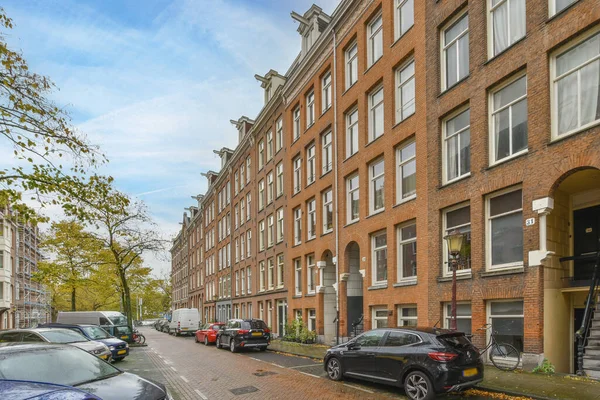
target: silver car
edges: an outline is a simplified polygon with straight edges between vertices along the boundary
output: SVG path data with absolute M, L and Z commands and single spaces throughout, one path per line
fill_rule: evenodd
M 111 351 L 105 344 L 88 339 L 79 333 L 69 329 L 55 328 L 37 328 L 35 329 L 17 329 L 0 332 L 0 343 L 7 342 L 34 343 L 46 342 L 49 343 L 68 344 L 79 348 L 104 360 L 110 360 L 111 356 Z

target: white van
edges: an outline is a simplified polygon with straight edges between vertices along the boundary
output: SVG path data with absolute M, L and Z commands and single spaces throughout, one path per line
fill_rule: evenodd
M 177 336 L 181 334 L 186 334 L 193 335 L 199 328 L 200 318 L 198 309 L 194 308 L 182 308 L 173 311 L 171 321 L 169 324 L 169 333 L 173 333 Z
M 73 312 L 59 312 L 56 322 L 66 324 L 90 324 L 104 326 L 127 326 L 127 319 L 122 313 L 114 311 L 77 311 Z

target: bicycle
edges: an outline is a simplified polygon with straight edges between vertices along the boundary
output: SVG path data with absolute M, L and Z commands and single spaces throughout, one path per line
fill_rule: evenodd
M 504 371 L 514 371 L 519 365 L 521 356 L 519 351 L 513 346 L 507 343 L 498 343 L 495 336 L 498 332 L 492 330 L 490 334 L 491 339 L 484 349 L 479 352 L 480 355 L 485 354 L 490 348 L 489 357 L 493 365 L 497 368 Z M 485 324 L 485 325 L 477 329 L 477 331 L 486 331 L 492 328 L 492 324 Z
M 146 339 L 144 335 L 139 333 L 139 331 L 138 330 L 134 330 L 133 333 L 133 340 L 135 343 L 142 344 L 142 345 L 145 344 Z

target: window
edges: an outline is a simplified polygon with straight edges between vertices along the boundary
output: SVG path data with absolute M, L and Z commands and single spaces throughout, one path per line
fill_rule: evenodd
M 240 249 L 239 244 L 239 240 L 237 237 L 235 240 L 235 262 L 238 263 L 239 261 Z
M 271 258 L 268 261 L 268 270 L 267 279 L 268 289 L 271 290 L 274 288 L 275 275 L 274 264 L 274 260 L 275 259 Z
M 241 279 L 240 277 L 241 283 L 241 294 L 245 296 L 246 288 L 245 273 L 245 269 L 241 269 L 240 272 Z
M 277 256 L 277 287 L 281 288 L 282 287 L 284 286 L 284 256 L 285 255 L 281 254 Z
M 560 138 L 591 126 L 600 122 L 600 33 L 596 30 L 592 37 L 584 36 L 584 39 L 579 39 L 579 43 L 552 57 L 551 74 L 553 81 L 553 115 L 553 139 Z
M 293 133 L 294 141 L 300 138 L 300 107 L 298 106 L 294 109 L 293 114 Z
M 468 334 L 472 334 L 472 327 L 471 320 L 472 316 L 471 311 L 471 303 L 457 303 L 456 314 L 457 326 L 457 330 L 464 333 Z M 451 327 L 452 307 L 451 303 L 444 303 L 444 326 L 447 330 Z
M 240 201 L 240 226 L 244 224 L 246 219 L 245 214 L 246 213 L 245 208 L 245 200 L 242 196 L 242 198 Z
M 246 247 L 246 237 L 243 233 L 240 237 L 240 260 L 244 260 L 245 259 Z
M 272 170 L 267 176 L 267 204 L 269 204 L 273 202 L 274 196 L 274 178 Z
M 258 303 L 259 307 L 259 319 L 264 320 L 264 304 L 261 302 Z
M 488 29 L 491 29 L 492 34 L 490 38 L 491 43 L 491 57 L 500 53 L 525 36 L 526 26 L 526 0 L 488 0 L 490 13 L 488 17 Z
M 404 35 L 409 28 L 413 26 L 414 22 L 414 0 L 396 0 L 395 27 L 395 38 L 397 39 Z
M 274 217 L 271 213 L 271 215 L 269 215 L 267 221 L 268 221 L 267 234 L 267 241 L 268 247 L 272 247 L 274 243 Z
M 301 216 L 302 212 L 300 207 L 299 207 L 294 210 L 294 245 L 297 245 L 301 243 L 302 227 L 302 223 Z
M 357 47 L 357 43 L 353 43 L 353 44 L 349 46 L 345 53 L 346 65 L 346 89 L 348 89 L 357 82 L 358 78 L 358 66 Z
M 277 165 L 276 170 L 277 178 L 276 187 L 277 197 L 281 196 L 283 193 L 284 180 L 283 171 L 283 163 L 281 162 Z
M 420 337 L 414 334 L 398 331 L 390 331 L 387 337 L 383 346 L 388 347 L 394 347 L 405 346 L 421 342 Z
M 417 327 L 417 306 L 398 306 L 397 312 L 398 318 L 398 327 Z
M 324 174 L 332 170 L 333 155 L 332 150 L 333 152 L 332 145 L 332 133 L 328 132 L 322 136 L 322 173 Z
M 372 307 L 372 329 L 384 328 L 388 328 L 388 310 L 384 307 Z
M 443 225 L 444 223 L 443 237 L 456 230 L 464 234 L 463 242 L 457 267 L 457 274 L 464 273 L 470 273 L 471 267 L 471 234 L 470 211 L 470 205 L 466 205 L 462 204 L 451 208 L 443 212 Z M 448 249 L 446 241 L 442 237 L 443 249 L 443 253 L 444 271 L 445 275 L 452 275 L 452 267 L 448 259 Z
M 283 208 L 281 208 L 277 210 L 277 241 L 278 243 L 284 240 L 284 212 Z
M 487 197 L 487 246 L 488 266 L 491 268 L 498 268 L 516 266 L 522 265 L 523 257 L 523 227 L 522 204 L 522 190 L 506 191 Z
M 549 9 L 550 13 L 551 16 L 561 11 L 577 1 L 578 0 L 550 0 L 550 5 Z
M 265 265 L 264 261 L 260 261 L 259 264 L 259 291 L 261 291 L 261 292 L 265 290 L 265 277 L 266 279 L 265 272 Z
M 317 270 L 314 260 L 314 255 L 308 255 L 307 258 L 307 294 L 311 294 L 315 293 L 316 288 L 316 284 Z
M 246 160 L 246 182 L 247 184 L 250 182 L 251 176 L 251 159 L 249 156 Z
M 236 204 L 234 207 L 234 229 L 237 229 L 239 225 L 239 204 Z
M 314 239 L 316 236 L 316 201 L 317 200 L 313 199 L 309 201 L 308 200 L 307 205 L 308 218 L 307 221 L 307 240 Z
M 451 117 L 443 122 L 443 138 L 445 143 L 443 147 L 443 163 L 445 171 L 443 175 L 444 183 L 448 183 L 470 174 L 470 109 L 458 112 L 459 114 Z
M 260 180 L 262 181 L 259 181 L 258 190 L 258 209 L 259 211 L 263 209 L 264 208 L 265 194 L 265 184 L 264 180 Z
M 383 134 L 384 130 L 384 107 L 383 103 L 384 99 L 383 92 L 383 87 L 374 90 L 369 96 L 369 131 L 370 141 L 374 140 Z
M 246 232 L 246 236 L 247 254 L 247 258 L 251 257 L 251 230 L 250 230 Z
M 235 274 L 235 295 L 238 296 L 239 296 L 240 283 L 239 276 L 239 271 L 236 271 Z
M 367 31 L 368 39 L 367 37 L 368 49 L 368 65 L 369 67 L 382 57 L 383 53 L 383 35 L 382 16 L 380 13 L 368 26 Z
M 315 120 L 314 95 L 314 91 L 311 91 L 306 97 L 306 121 L 307 129 L 314 124 Z
M 327 233 L 333 231 L 333 207 L 332 188 L 323 193 L 323 213 L 322 217 L 323 227 L 323 233 Z
M 396 156 L 397 166 L 396 181 L 396 202 L 399 203 L 404 200 L 416 196 L 416 146 L 414 140 L 396 150 Z
M 315 145 L 311 145 L 307 150 L 307 166 L 306 164 L 307 172 L 307 185 L 308 185 L 314 182 L 316 177 L 316 166 L 315 153 L 316 155 Z
M 267 162 L 271 160 L 273 156 L 274 152 L 273 153 L 274 148 L 273 139 L 273 134 L 270 130 L 267 134 L 267 145 L 266 154 Z
M 322 111 L 323 113 L 331 107 L 332 103 L 332 83 L 331 74 L 329 71 L 322 79 Z
M 381 159 L 373 163 L 369 166 L 370 184 L 370 191 L 369 193 L 370 197 L 369 202 L 370 210 L 370 214 L 383 210 L 385 205 L 384 198 L 384 161 L 385 160 Z
M 316 331 L 316 313 L 315 309 L 309 309 L 308 312 L 308 323 L 307 327 L 309 331 Z
M 346 114 L 346 156 L 347 158 L 353 155 L 358 152 L 358 141 L 359 137 L 358 126 L 358 109 L 356 109 Z
M 373 270 L 372 281 L 374 285 L 379 284 L 387 284 L 387 242 L 386 231 L 382 231 L 372 235 L 372 260 Z
M 398 250 L 398 260 L 397 281 L 415 281 L 417 278 L 417 244 L 416 225 L 414 222 L 407 225 L 400 226 L 397 228 Z
M 347 211 L 347 223 L 356 222 L 359 218 L 359 178 L 358 173 L 346 179 L 347 191 L 346 207 Z
M 283 122 L 282 118 L 279 118 L 276 124 L 276 142 L 275 144 L 276 148 L 275 152 L 277 152 L 282 149 L 283 145 Z
M 507 343 L 513 345 L 521 353 L 524 349 L 523 343 L 524 339 L 524 309 L 522 300 L 516 301 L 495 301 L 489 302 L 488 319 L 492 326 L 492 331 L 496 332 L 496 340 L 500 343 Z
M 294 194 L 298 193 L 301 189 L 301 181 L 302 177 L 301 172 L 302 164 L 302 160 L 299 156 L 293 160 L 294 170 L 293 182 L 294 188 Z
M 366 332 L 356 338 L 356 343 L 363 347 L 375 347 L 379 346 L 382 339 L 386 331 L 382 330 L 375 330 Z
M 247 293 L 250 294 L 251 294 L 252 286 L 251 281 L 251 267 L 247 267 L 246 269 L 247 283 Z M 249 306 L 249 312 L 251 316 L 251 309 Z
M 414 60 L 396 70 L 396 124 L 407 118 L 415 112 L 415 65 Z
M 234 174 L 234 194 L 237 195 L 239 190 L 238 191 L 239 185 L 239 178 L 237 170 Z
M 265 221 L 263 220 L 259 222 L 259 233 L 258 237 L 259 245 L 259 251 L 263 251 L 265 247 Z
M 295 294 L 297 295 L 301 295 L 302 293 L 302 274 L 301 259 L 299 258 L 294 260 L 295 280 Z
M 442 91 L 453 86 L 469 74 L 469 41 L 468 18 L 468 14 L 465 13 L 452 21 L 450 25 L 442 31 L 442 44 Z
M 523 76 L 498 90 L 490 95 L 491 107 L 491 114 L 492 130 L 493 138 L 489 140 L 492 147 L 490 152 L 491 156 L 490 163 L 494 163 L 519 154 L 527 150 L 527 141 L 528 131 L 527 124 L 528 120 L 527 115 L 527 83 L 526 76 Z
M 258 144 L 258 169 L 260 172 L 264 166 L 264 140 L 261 140 Z
M 243 165 L 241 165 L 240 170 L 240 181 L 239 183 L 240 187 L 240 191 L 242 190 L 244 186 L 245 174 L 245 166 Z

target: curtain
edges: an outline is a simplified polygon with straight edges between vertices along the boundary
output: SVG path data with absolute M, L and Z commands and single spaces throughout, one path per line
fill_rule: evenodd
M 493 25 L 494 55 L 499 53 L 508 47 L 508 14 L 507 10 L 508 6 L 508 1 L 507 1 L 493 11 Z M 514 26 L 513 28 L 513 35 L 514 33 Z
M 567 132 L 577 127 L 577 73 L 573 73 L 566 76 L 557 82 L 557 92 L 558 133 L 559 135 Z
M 525 36 L 526 26 L 526 4 L 525 0 L 510 0 L 510 17 L 511 23 L 510 42 L 511 44 L 515 42 Z
M 590 123 L 600 118 L 600 106 L 599 102 L 600 90 L 600 60 L 596 60 L 596 61 L 582 68 L 580 73 L 581 91 L 581 117 L 580 126 Z

